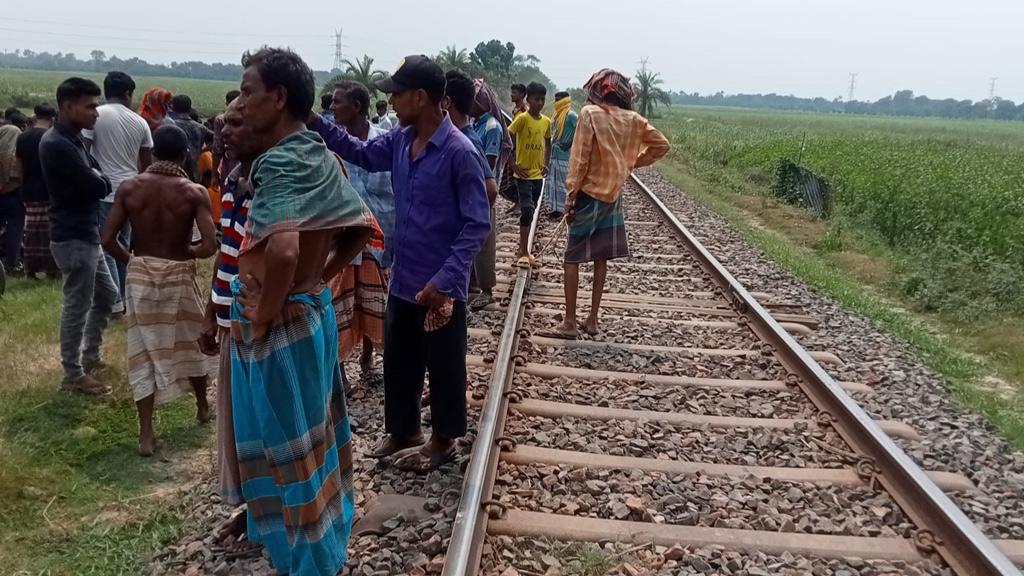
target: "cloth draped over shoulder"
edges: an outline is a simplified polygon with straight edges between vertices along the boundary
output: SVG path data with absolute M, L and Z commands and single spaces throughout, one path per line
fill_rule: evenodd
M 500 105 L 497 97 L 489 85 L 482 79 L 474 79 L 475 95 L 475 104 L 480 110 L 489 112 L 493 118 L 497 120 L 501 126 L 502 130 L 502 135 L 501 158 L 507 159 L 511 157 L 513 146 L 512 140 L 508 130 L 508 123 L 503 110 Z
M 328 151 L 321 137 L 313 131 L 298 131 L 286 137 L 262 155 L 253 163 L 251 181 L 257 195 L 249 210 L 245 237 L 238 253 L 243 254 L 260 244 L 272 234 L 280 232 L 322 230 L 350 227 L 365 227 L 380 233 L 374 217 L 344 176 L 341 164 L 333 153 Z M 379 238 L 381 250 L 384 244 Z
M 552 121 L 554 128 L 554 136 L 556 140 L 561 138 L 565 126 L 565 122 L 571 109 L 571 97 L 564 97 L 561 99 L 554 102 L 554 113 L 552 117 Z

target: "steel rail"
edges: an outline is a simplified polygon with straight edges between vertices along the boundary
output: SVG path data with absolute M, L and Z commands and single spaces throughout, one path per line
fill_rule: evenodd
M 462 494 L 452 529 L 452 535 L 446 554 L 442 576 L 466 576 L 476 573 L 479 565 L 488 517 L 484 505 L 484 494 L 491 494 L 499 457 L 498 439 L 503 429 L 508 410 L 508 401 L 505 392 L 512 379 L 514 364 L 513 358 L 518 344 L 520 330 L 524 316 L 526 294 L 532 275 L 532 267 L 527 266 L 517 269 L 515 284 L 509 299 L 504 327 L 499 342 L 487 393 L 482 406 L 476 437 L 465 474 Z M 546 179 L 535 207 L 527 245 L 527 254 L 532 252 L 546 185 Z
M 674 214 L 635 174 L 630 174 L 633 180 L 728 297 L 758 337 L 773 347 L 776 355 L 817 408 L 830 417 L 833 427 L 852 448 L 866 459 L 861 467 L 883 486 L 919 528 L 915 541 L 924 552 L 936 551 L 957 574 L 964 576 L 1022 575 L 1015 566 L 944 493 L 876 424 L 870 417 L 779 324 L 757 301 L 685 227 Z

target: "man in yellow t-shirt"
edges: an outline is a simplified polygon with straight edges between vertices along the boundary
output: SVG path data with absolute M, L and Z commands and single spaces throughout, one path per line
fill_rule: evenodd
M 532 81 L 526 88 L 528 112 L 519 114 L 508 127 L 509 133 L 516 138 L 516 150 L 513 171 L 517 187 L 520 212 L 520 241 L 517 255 L 521 258 L 527 257 L 527 240 L 535 209 L 541 193 L 544 178 L 547 174 L 551 155 L 551 119 L 540 113 L 546 101 L 546 87 L 542 84 Z

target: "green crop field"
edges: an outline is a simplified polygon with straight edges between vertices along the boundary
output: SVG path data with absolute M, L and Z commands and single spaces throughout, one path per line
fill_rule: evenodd
M 0 69 L 0 107 L 16 106 L 29 110 L 36 104 L 43 101 L 48 101 L 55 104 L 55 89 L 61 81 L 71 76 L 79 76 L 92 79 L 102 86 L 103 73 L 68 72 Z M 193 105 L 204 118 L 223 111 L 225 94 L 230 90 L 238 88 L 238 82 L 161 77 L 134 76 L 137 85 L 136 100 L 149 88 L 158 87 L 167 89 L 176 94 L 186 94 L 192 99 Z
M 797 160 L 832 184 L 836 192 L 831 232 L 850 231 L 875 239 L 895 254 L 899 271 L 894 281 L 925 310 L 951 311 L 965 318 L 1024 311 L 1024 207 L 1024 123 L 871 117 L 699 107 L 674 108 L 656 122 L 673 139 L 673 159 L 699 179 L 739 192 L 762 194 L 770 189 L 780 159 Z

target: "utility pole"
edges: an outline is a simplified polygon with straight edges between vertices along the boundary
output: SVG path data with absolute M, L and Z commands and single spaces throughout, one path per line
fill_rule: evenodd
M 991 77 L 990 80 L 989 94 L 988 103 L 990 113 L 996 109 L 995 88 L 996 86 L 997 77 Z
M 856 80 L 858 73 L 850 73 L 850 79 L 847 102 L 853 102 L 855 97 L 855 92 Z
M 333 69 L 340 71 L 342 71 L 343 62 L 342 47 L 342 29 L 340 28 L 335 31 L 335 48 Z

